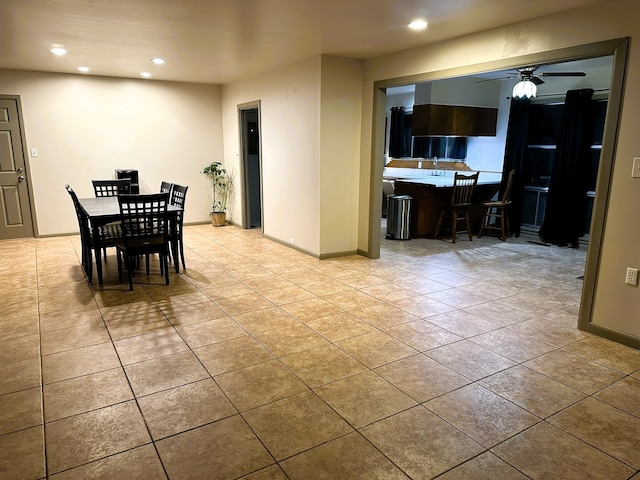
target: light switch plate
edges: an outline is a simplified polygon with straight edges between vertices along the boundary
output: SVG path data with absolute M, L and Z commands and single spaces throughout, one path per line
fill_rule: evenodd
M 633 166 L 632 177 L 635 178 L 640 178 L 640 157 L 635 157 L 633 161 Z

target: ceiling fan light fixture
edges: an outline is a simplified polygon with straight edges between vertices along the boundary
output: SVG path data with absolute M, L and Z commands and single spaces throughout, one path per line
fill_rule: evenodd
M 537 87 L 534 82 L 529 79 L 524 79 L 515 84 L 512 94 L 514 98 L 531 98 L 536 96 L 537 91 Z

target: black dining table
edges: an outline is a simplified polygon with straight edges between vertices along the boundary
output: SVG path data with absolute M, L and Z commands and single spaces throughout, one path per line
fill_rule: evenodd
M 109 223 L 120 221 L 121 217 L 119 204 L 116 196 L 110 197 L 97 197 L 79 198 L 79 203 L 90 224 L 92 233 L 92 245 L 95 252 L 96 268 L 99 285 L 103 287 L 103 281 L 101 251 L 101 245 L 99 228 Z M 172 231 L 172 251 L 177 253 L 177 237 L 176 232 L 177 224 L 176 220 L 179 213 L 184 209 L 175 205 L 167 204 L 167 213 L 169 220 L 169 227 Z M 175 272 L 179 274 L 179 262 L 174 260 Z

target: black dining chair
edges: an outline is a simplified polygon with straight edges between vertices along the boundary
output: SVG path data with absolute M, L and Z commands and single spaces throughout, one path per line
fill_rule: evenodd
M 123 195 L 118 197 L 121 219 L 122 239 L 116 243 L 119 279 L 121 279 L 122 264 L 121 257 L 124 261 L 128 273 L 130 290 L 133 290 L 133 271 L 137 258 L 146 257 L 146 272 L 148 276 L 150 271 L 149 262 L 149 255 L 158 253 L 160 257 L 160 272 L 164 273 L 166 285 L 169 285 L 168 259 L 169 253 L 168 220 L 167 212 L 168 193 L 157 193 L 159 194 L 135 195 Z
M 472 241 L 472 236 L 468 210 L 472 200 L 473 193 L 478 181 L 479 173 L 468 175 L 457 172 L 455 173 L 451 199 L 449 203 L 442 206 L 434 237 L 438 238 L 445 219 L 451 219 L 451 233 L 452 243 L 455 243 L 459 221 L 465 221 L 469 240 Z
M 90 227 L 87 218 L 80 205 L 77 195 L 68 184 L 64 186 L 71 197 L 77 217 L 81 242 L 81 249 L 82 265 L 88 280 L 90 284 L 92 280 L 93 263 L 92 261 L 93 241 L 93 232 Z M 120 225 L 109 224 L 99 228 L 100 238 L 100 246 L 106 250 L 106 247 L 114 247 L 116 242 L 122 237 L 122 233 Z M 99 255 L 98 251 L 95 255 Z
M 129 194 L 131 191 L 131 179 L 125 179 L 92 180 L 94 191 L 96 197 L 108 197 L 117 196 L 123 194 Z M 120 222 L 114 222 L 101 227 L 105 230 L 112 230 L 117 231 L 120 227 Z M 106 262 L 107 257 L 106 246 L 103 251 L 103 255 Z
M 94 191 L 96 197 L 108 197 L 131 193 L 131 179 L 113 179 L 111 180 L 92 180 Z
M 176 216 L 176 223 L 175 228 L 177 244 L 179 249 L 179 255 L 183 268 L 186 269 L 183 245 L 183 224 L 184 209 L 186 201 L 186 197 L 188 186 L 183 186 L 176 184 L 172 184 L 172 188 L 170 196 L 170 204 L 176 206 L 180 207 L 183 211 L 178 213 Z M 173 257 L 175 262 L 178 262 L 178 252 L 173 252 Z M 173 231 L 169 233 L 172 235 Z
M 76 194 L 70 186 L 66 183 L 65 187 L 72 200 L 77 218 L 81 243 L 81 260 L 83 269 L 90 283 L 92 279 L 91 243 L 90 238 L 90 231 L 88 221 L 81 208 Z
M 164 181 L 161 182 L 160 193 L 169 193 L 170 195 L 173 185 L 173 183 L 172 183 Z

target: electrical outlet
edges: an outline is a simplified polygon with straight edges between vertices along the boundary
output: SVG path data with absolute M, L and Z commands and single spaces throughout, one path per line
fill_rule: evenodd
M 633 268 L 629 267 L 626 270 L 626 278 L 625 283 L 630 285 L 637 286 L 638 284 L 638 272 L 639 272 L 637 268 Z
M 294 238 L 290 238 L 289 241 L 289 243 L 293 245 L 295 244 L 295 240 Z
M 632 177 L 635 178 L 640 178 L 640 157 L 635 157 L 633 160 L 633 164 Z

